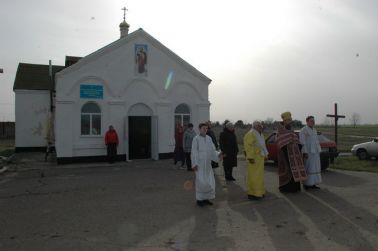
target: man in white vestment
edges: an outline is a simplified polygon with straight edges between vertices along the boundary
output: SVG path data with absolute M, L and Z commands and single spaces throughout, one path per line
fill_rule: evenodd
M 212 161 L 218 162 L 221 157 L 221 153 L 217 152 L 211 138 L 206 135 L 207 128 L 207 124 L 203 123 L 199 123 L 199 128 L 200 134 L 194 137 L 192 143 L 191 158 L 192 164 L 192 168 L 195 172 L 196 177 L 195 182 L 196 195 L 197 205 L 201 207 L 208 205 L 214 205 L 210 200 L 215 198 L 215 180 L 211 162 Z
M 314 128 L 315 122 L 313 115 L 306 118 L 306 123 L 307 125 L 302 128 L 299 134 L 299 138 L 302 145 L 302 152 L 304 156 L 304 163 L 307 175 L 307 179 L 303 183 L 305 189 L 321 189 L 317 185 L 321 183 L 322 179 L 321 178 L 321 168 L 320 155 L 321 149 L 316 129 Z

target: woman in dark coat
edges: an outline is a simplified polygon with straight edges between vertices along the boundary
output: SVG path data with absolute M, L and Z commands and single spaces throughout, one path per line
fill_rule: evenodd
M 225 175 L 225 179 L 228 181 L 233 181 L 235 180 L 232 174 L 232 171 L 233 167 L 237 166 L 237 162 L 238 146 L 236 136 L 234 132 L 234 125 L 230 122 L 228 122 L 225 127 L 223 132 L 221 132 L 219 142 L 220 148 L 222 152 L 223 156 L 223 164 Z

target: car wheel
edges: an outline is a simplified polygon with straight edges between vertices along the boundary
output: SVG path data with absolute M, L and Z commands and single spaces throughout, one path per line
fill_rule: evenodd
M 367 151 L 363 149 L 361 151 L 360 149 L 357 153 L 357 155 L 360 160 L 364 160 L 368 159 L 369 156 L 368 155 Z
M 321 159 L 321 170 L 326 170 L 329 166 L 329 159 L 327 158 L 323 159 Z

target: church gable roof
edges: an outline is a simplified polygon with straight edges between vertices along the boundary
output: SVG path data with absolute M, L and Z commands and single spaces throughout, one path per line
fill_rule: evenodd
M 210 79 L 194 67 L 188 63 L 168 48 L 141 28 L 126 36 L 117 40 L 98 50 L 84 57 L 77 63 L 72 66 L 68 67 L 59 73 L 58 75 L 63 75 L 75 70 L 88 63 L 94 60 L 99 56 L 121 46 L 126 43 L 130 43 L 139 37 L 146 39 L 149 43 L 153 45 L 159 49 L 172 59 L 179 64 L 184 68 L 196 76 L 200 78 L 209 83 L 212 81 Z
M 31 64 L 23 63 L 19 63 L 14 83 L 13 90 L 53 90 L 55 84 L 50 81 L 49 72 L 49 65 Z M 53 76 L 58 72 L 65 68 L 63 66 L 59 66 L 53 65 L 52 70 Z

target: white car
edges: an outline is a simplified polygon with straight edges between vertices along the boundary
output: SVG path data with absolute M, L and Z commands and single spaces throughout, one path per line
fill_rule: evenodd
M 372 140 L 372 141 L 359 144 L 353 146 L 351 150 L 352 154 L 358 156 L 359 159 L 362 160 L 369 159 L 367 158 L 374 157 L 378 157 L 378 138 L 376 138 Z

